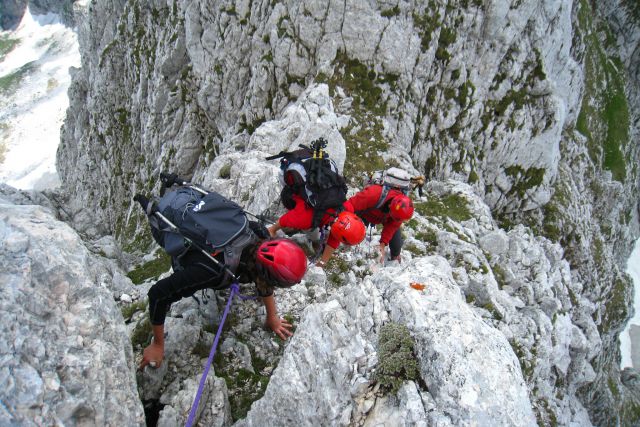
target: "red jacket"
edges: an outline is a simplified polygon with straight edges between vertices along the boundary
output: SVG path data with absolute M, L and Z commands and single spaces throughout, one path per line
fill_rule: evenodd
M 279 222 L 282 227 L 303 230 L 311 229 L 311 227 L 313 216 L 313 208 L 307 205 L 302 197 L 294 193 L 293 198 L 295 201 L 295 207 L 280 217 Z M 335 210 L 329 208 L 321 220 L 320 228 L 328 224 L 331 224 L 335 218 Z M 336 239 L 329 235 L 327 242 L 328 245 L 335 249 L 340 245 L 340 242 Z
M 380 241 L 386 245 L 388 245 L 391 239 L 403 222 L 392 218 L 388 211 L 388 207 L 385 206 L 387 202 L 397 196 L 404 194 L 400 191 L 395 189 L 390 189 L 387 194 L 381 209 L 374 209 L 382 193 L 382 186 L 373 184 L 366 187 L 347 200 L 344 204 L 345 209 L 358 215 L 366 222 L 373 224 L 382 224 L 383 226 Z

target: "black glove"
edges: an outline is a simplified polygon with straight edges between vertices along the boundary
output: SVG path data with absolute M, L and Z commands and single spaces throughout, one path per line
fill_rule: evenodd
M 263 222 L 262 223 L 263 218 L 259 217 L 260 222 L 254 221 L 249 221 L 249 225 L 250 229 L 254 232 L 259 239 L 264 240 L 269 239 L 271 236 L 268 230 L 265 226 Z
M 145 212 L 147 211 L 147 208 L 149 203 L 149 199 L 145 196 L 141 194 L 136 194 L 133 199 L 135 201 L 139 203 Z
M 178 178 L 177 174 L 171 173 L 161 173 L 160 175 L 160 179 L 164 186 L 168 188 L 169 187 L 170 187 L 177 182 L 176 181 Z

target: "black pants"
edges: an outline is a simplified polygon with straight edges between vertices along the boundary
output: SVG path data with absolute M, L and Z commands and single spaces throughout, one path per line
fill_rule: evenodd
M 403 245 L 404 241 L 402 235 L 401 228 L 399 228 L 394 234 L 391 239 L 388 246 L 389 246 L 390 256 L 392 259 L 400 255 L 401 249 Z M 363 221 L 367 227 L 372 226 L 368 221 L 363 219 Z
M 402 235 L 401 229 L 398 229 L 390 241 L 389 244 L 390 255 L 392 259 L 400 255 L 401 249 L 403 245 L 404 241 Z
M 153 325 L 160 325 L 164 324 L 166 315 L 170 308 L 172 303 L 176 302 L 183 298 L 192 296 L 199 290 L 210 288 L 214 288 L 221 284 L 222 276 L 211 263 L 203 254 L 194 251 L 187 254 L 180 260 L 182 269 L 176 271 L 168 277 L 160 280 L 154 285 L 150 289 L 148 293 L 150 318 Z

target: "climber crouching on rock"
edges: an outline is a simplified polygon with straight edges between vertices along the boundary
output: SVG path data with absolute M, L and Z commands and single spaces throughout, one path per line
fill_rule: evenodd
M 274 287 L 288 288 L 300 282 L 306 272 L 307 260 L 304 251 L 295 243 L 288 239 L 269 239 L 269 234 L 261 223 L 250 221 L 249 226 L 255 237 L 255 242 L 244 247 L 237 267 L 234 273 L 240 283 L 255 283 L 258 294 L 261 298 L 266 310 L 266 325 L 277 335 L 284 340 L 291 336 L 292 325 L 278 316 L 275 299 L 273 293 Z M 225 264 L 222 252 L 214 256 L 221 263 L 217 265 L 197 248 L 190 248 L 186 253 L 178 258 L 172 257 L 173 273 L 168 277 L 160 280 L 148 291 L 150 320 L 152 325 L 153 341 L 144 349 L 140 369 L 148 365 L 159 368 L 164 358 L 164 324 L 166 315 L 173 303 L 192 295 L 199 290 L 208 289 L 217 290 L 227 288 L 231 285 L 228 273 L 219 266 Z M 147 210 L 148 199 L 138 195 L 135 199 Z
M 334 252 L 342 243 L 350 246 L 359 244 L 364 239 L 366 231 L 363 221 L 357 216 L 351 212 L 343 211 L 338 214 L 335 210 L 330 209 L 323 215 L 319 225 L 320 229 L 329 230 L 328 234 L 322 254 L 315 264 L 316 266 L 324 267 Z M 314 209 L 306 203 L 302 197 L 294 194 L 292 198 L 294 202 L 294 207 L 281 216 L 276 223 L 267 228 L 272 237 L 275 237 L 278 230 L 282 229 L 295 230 L 312 230 L 312 220 L 314 213 Z
M 390 251 L 389 259 L 399 261 L 402 246 L 404 242 L 402 237 L 401 228 L 402 224 L 412 218 L 414 210 L 413 203 L 409 197 L 397 189 L 390 189 L 384 195 L 382 185 L 374 184 L 368 186 L 348 199 L 344 204 L 345 209 L 358 215 L 367 225 L 383 224 L 379 247 L 381 264 L 385 262 L 387 245 Z

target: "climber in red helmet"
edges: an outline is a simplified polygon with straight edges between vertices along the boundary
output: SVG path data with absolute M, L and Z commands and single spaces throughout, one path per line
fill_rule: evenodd
M 300 282 L 307 270 L 307 259 L 303 250 L 295 243 L 288 239 L 269 239 L 269 232 L 258 222 L 250 222 L 249 226 L 261 240 L 254 244 L 246 247 L 243 251 L 236 273 L 241 283 L 254 282 L 266 309 L 266 325 L 277 335 L 284 340 L 291 336 L 292 325 L 278 316 L 273 291 L 274 287 L 287 288 Z M 164 321 L 171 304 L 183 298 L 192 296 L 196 291 L 209 288 L 217 289 L 224 277 L 206 256 L 196 250 L 190 250 L 179 259 L 179 268 L 175 269 L 172 275 L 159 281 L 151 287 L 148 293 L 150 318 L 152 325 L 154 340 L 143 350 L 143 359 L 140 365 L 141 369 L 150 364 L 156 367 L 160 365 L 164 357 Z M 223 254 L 219 253 L 215 257 L 223 262 Z
M 383 224 L 379 247 L 381 256 L 379 260 L 383 263 L 385 259 L 386 247 L 389 246 L 390 254 L 390 259 L 400 261 L 400 254 L 403 243 L 401 231 L 401 225 L 412 217 L 414 210 L 412 200 L 401 191 L 391 187 L 385 195 L 383 185 L 373 184 L 366 187 L 347 200 L 344 204 L 345 209 L 358 215 L 367 225 L 374 224 Z
M 366 230 L 363 222 L 358 216 L 350 212 L 343 211 L 337 214 L 334 209 L 329 209 L 323 216 L 320 223 L 320 228 L 329 229 L 328 235 L 324 249 L 320 258 L 315 265 L 320 267 L 324 267 L 333 253 L 341 243 L 349 245 L 357 245 L 364 239 Z M 294 195 L 295 207 L 284 214 L 280 218 L 277 222 L 268 228 L 269 232 L 272 236 L 276 236 L 276 232 L 281 229 L 310 230 L 312 225 L 313 209 L 300 196 Z

